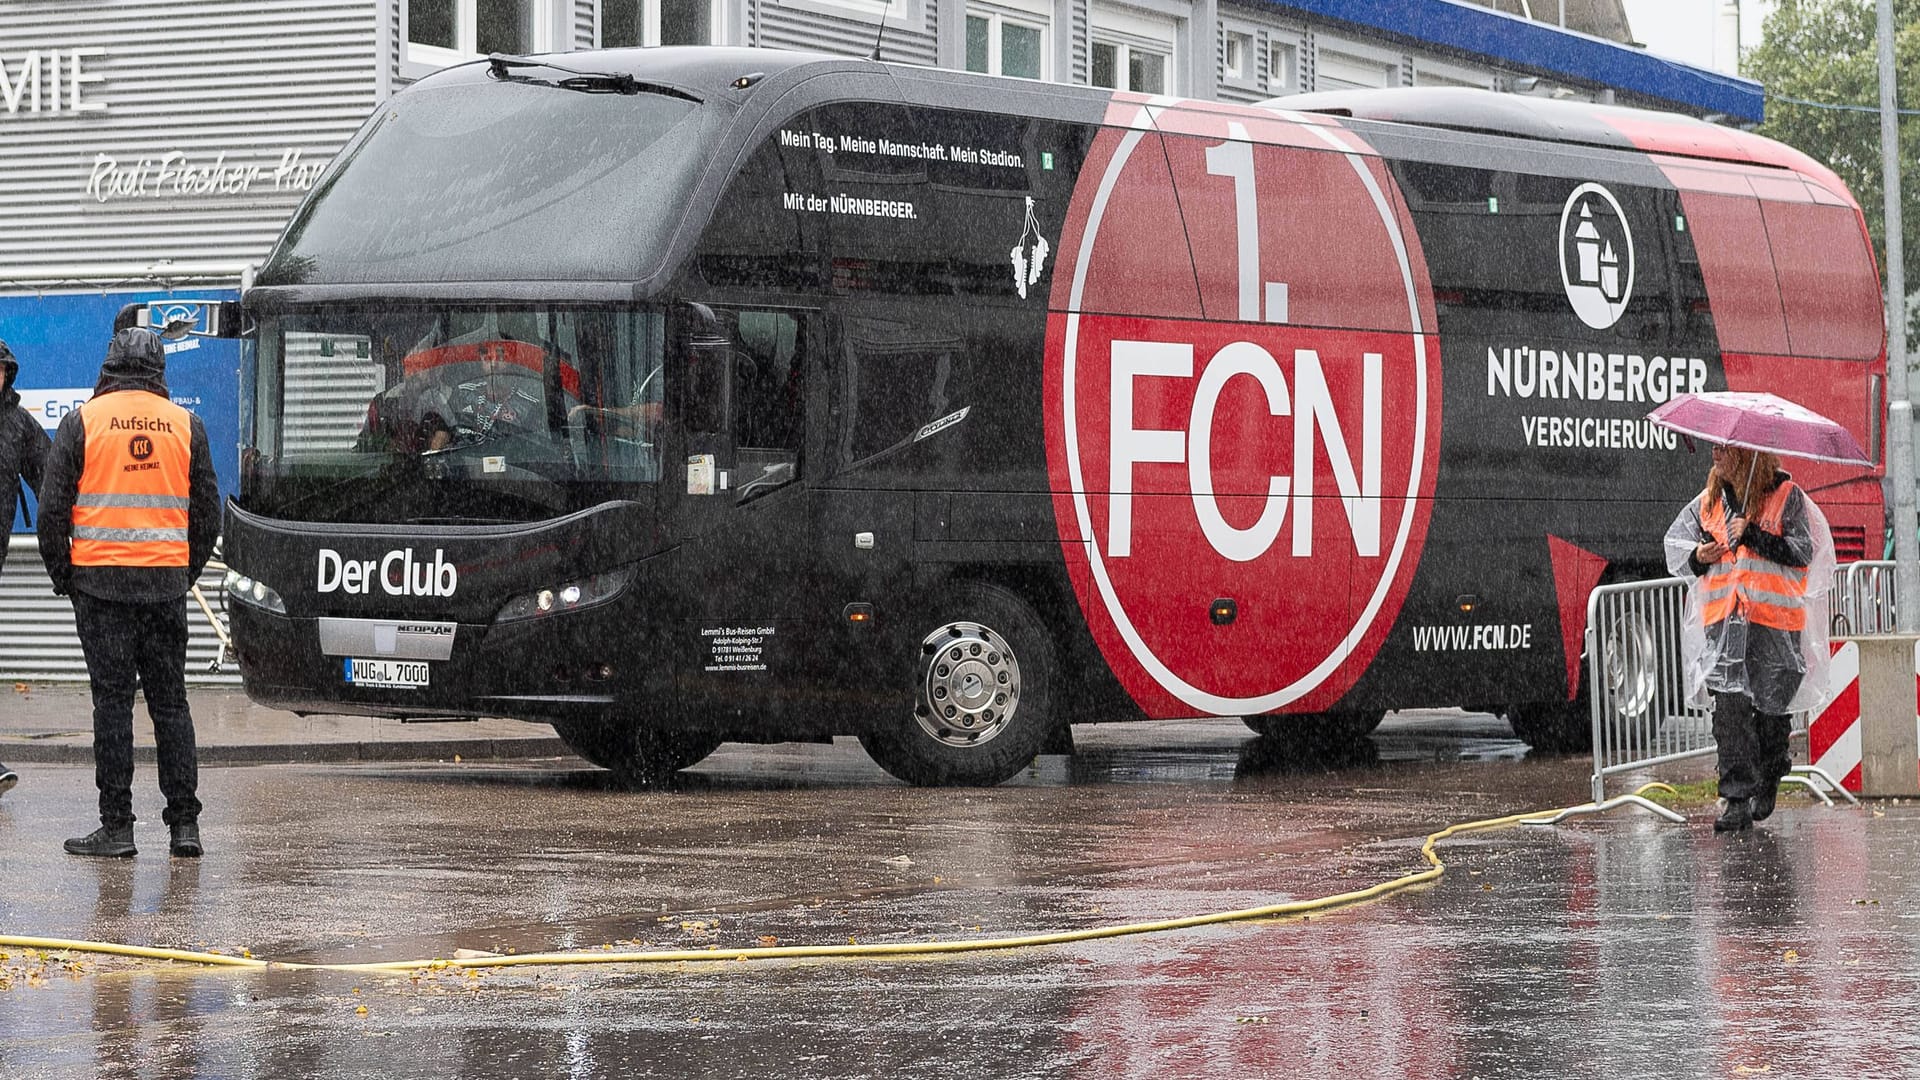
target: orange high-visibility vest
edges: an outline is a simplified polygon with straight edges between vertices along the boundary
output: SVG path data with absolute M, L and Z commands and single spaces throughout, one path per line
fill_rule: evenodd
M 76 566 L 186 567 L 189 562 L 188 536 L 191 448 L 191 413 L 164 397 L 143 390 L 125 390 L 97 396 L 79 407 L 85 430 L 85 459 L 72 515 L 71 562 Z
M 1785 566 L 1759 556 L 1747 547 L 1729 551 L 1709 567 L 1702 581 L 1704 591 L 1703 622 L 1710 627 L 1740 610 L 1752 624 L 1793 631 L 1805 629 L 1806 619 L 1807 568 Z M 1772 492 L 1749 523 L 1775 534 L 1783 534 L 1782 521 L 1792 484 L 1784 481 Z M 1720 544 L 1728 545 L 1727 521 L 1717 489 L 1700 511 L 1703 524 Z

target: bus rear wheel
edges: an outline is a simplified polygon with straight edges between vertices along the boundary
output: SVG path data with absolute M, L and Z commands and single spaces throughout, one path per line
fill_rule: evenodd
M 710 755 L 723 742 L 719 738 L 698 733 L 662 731 L 634 724 L 608 720 L 558 723 L 553 726 L 564 743 L 583 759 L 612 773 L 621 784 L 632 787 L 658 786 L 679 770 L 689 767 Z
M 1349 745 L 1369 736 L 1384 719 L 1384 710 L 1358 710 L 1315 714 L 1269 715 L 1242 718 L 1247 727 L 1262 737 L 1303 742 L 1310 746 L 1332 748 Z
M 860 737 L 863 746 L 878 765 L 897 778 L 914 785 L 996 785 L 1017 775 L 1041 751 L 1053 720 L 1051 697 L 1055 651 L 1043 623 L 1027 604 L 1008 590 L 983 583 L 967 583 L 954 590 L 922 639 L 916 663 L 911 708 Z
M 1515 735 L 1533 750 L 1543 754 L 1582 753 L 1592 750 L 1592 732 L 1589 705 L 1583 685 L 1580 697 L 1570 702 L 1516 704 L 1508 707 L 1506 717 Z

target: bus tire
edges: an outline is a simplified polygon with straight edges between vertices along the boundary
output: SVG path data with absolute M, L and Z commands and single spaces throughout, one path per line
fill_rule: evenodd
M 1245 725 L 1263 738 L 1300 741 L 1315 747 L 1334 748 L 1356 743 L 1370 735 L 1384 719 L 1385 709 L 1328 712 L 1316 714 L 1266 715 L 1242 718 Z
M 1051 703 L 1055 649 L 1043 623 L 1022 599 L 1002 587 L 969 581 L 955 587 L 936 615 L 926 620 L 928 631 L 918 647 L 910 709 L 860 736 L 864 749 L 884 770 L 907 783 L 922 786 L 993 786 L 1008 780 L 1025 768 L 1046 744 L 1055 720 Z
M 697 763 L 711 754 L 723 741 L 717 737 L 692 732 L 666 731 L 616 721 L 598 720 L 554 724 L 555 731 L 566 745 L 583 759 L 612 773 L 618 782 L 629 787 L 658 786 L 676 772 Z

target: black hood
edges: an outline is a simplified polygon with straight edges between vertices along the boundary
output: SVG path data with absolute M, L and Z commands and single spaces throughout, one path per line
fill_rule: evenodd
M 19 396 L 14 387 L 19 365 L 7 344 L 0 339 L 0 417 L 3 417 L 19 404 Z
M 165 355 L 162 339 L 149 328 L 130 327 L 116 332 L 109 345 L 94 392 L 95 396 L 123 390 L 144 390 L 164 396 L 169 394 L 165 379 Z

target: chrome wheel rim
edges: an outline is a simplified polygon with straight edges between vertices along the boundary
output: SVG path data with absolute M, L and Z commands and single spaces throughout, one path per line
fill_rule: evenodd
M 1626 717 L 1637 717 L 1647 713 L 1652 707 L 1657 693 L 1658 665 L 1653 632 L 1644 620 L 1631 618 L 1611 630 L 1607 649 L 1606 678 L 1608 696 L 1617 714 Z
M 982 624 L 962 621 L 942 625 L 923 640 L 914 717 L 923 731 L 940 744 L 960 748 L 975 747 L 989 741 L 1005 730 L 1018 707 L 1021 689 L 1020 670 L 1016 657 L 1001 636 Z

